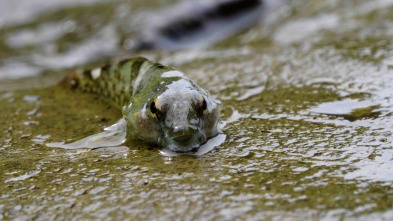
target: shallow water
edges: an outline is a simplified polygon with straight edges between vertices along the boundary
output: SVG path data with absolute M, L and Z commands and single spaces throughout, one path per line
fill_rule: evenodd
M 183 220 L 200 219 L 299 220 L 393 220 L 393 41 L 393 0 L 367 1 L 359 0 L 337 1 L 333 0 L 317 1 L 300 0 L 282 4 L 258 26 L 210 48 L 175 52 L 151 52 L 139 54 L 166 64 L 176 65 L 223 102 L 223 131 L 226 136 L 225 142 L 207 153 L 199 156 L 163 156 L 158 148 L 130 141 L 119 147 L 68 150 L 46 147 L 47 143 L 62 141 L 71 142 L 100 132 L 120 119 L 122 113 L 93 95 L 73 92 L 54 86 L 56 81 L 76 65 L 91 66 L 96 54 L 117 54 L 122 47 L 122 39 L 134 33 L 145 12 L 172 2 L 167 1 L 126 4 L 122 1 L 86 1 L 85 5 L 58 2 L 49 8 L 50 13 L 32 12 L 28 20 L 2 20 L 0 59 L 0 175 L 0 219 L 105 219 L 179 219 Z M 43 40 L 27 37 L 33 33 L 42 34 Z M 301 34 L 290 34 L 302 28 Z M 58 31 L 59 24 L 63 24 L 65 28 Z M 98 9 L 102 13 L 94 15 Z

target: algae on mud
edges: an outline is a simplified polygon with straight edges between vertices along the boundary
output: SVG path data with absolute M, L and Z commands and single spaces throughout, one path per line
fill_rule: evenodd
M 237 219 L 346 220 L 389 220 L 393 218 L 393 158 L 392 124 L 393 120 L 393 60 L 391 15 L 386 13 L 393 5 L 393 1 L 379 0 L 372 2 L 363 0 L 335 1 L 331 0 L 317 1 L 302 0 L 286 3 L 279 9 L 278 18 L 269 25 L 262 25 L 227 40 L 215 47 L 198 51 L 150 52 L 143 55 L 166 64 L 173 64 L 190 74 L 190 77 L 222 100 L 224 108 L 222 115 L 228 121 L 224 129 L 227 139 L 224 144 L 204 155 L 168 157 L 160 155 L 157 148 L 138 143 L 128 143 L 124 146 L 93 150 L 62 150 L 45 147 L 44 142 L 59 141 L 62 137 L 79 138 L 98 132 L 120 118 L 120 113 L 94 96 L 77 92 L 71 93 L 56 87 L 22 90 L 29 85 L 29 81 L 1 81 L 0 102 L 0 219 L 127 219 L 203 219 L 210 220 Z M 366 114 L 349 121 L 344 116 L 319 114 L 312 111 L 317 106 L 347 99 L 372 104 L 369 108 L 378 115 Z M 295 39 L 285 46 L 274 38 L 274 33 L 284 33 L 288 29 L 284 25 L 309 25 L 313 18 L 327 14 L 337 16 L 338 22 L 323 29 L 313 29 L 299 41 Z M 61 76 L 51 71 L 40 77 L 45 81 Z M 25 101 L 24 96 L 39 96 L 38 101 Z M 261 93 L 251 93 L 257 87 L 265 87 Z M 8 88 L 9 83 L 20 90 Z

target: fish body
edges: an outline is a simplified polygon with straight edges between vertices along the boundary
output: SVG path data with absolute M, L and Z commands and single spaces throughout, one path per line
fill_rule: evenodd
M 64 83 L 76 89 L 105 96 L 111 100 L 113 104 L 121 108 L 124 117 L 127 123 L 127 133 L 129 138 L 142 140 L 147 143 L 156 144 L 176 152 L 189 152 L 197 149 L 210 138 L 216 136 L 219 132 L 217 128 L 221 106 L 221 102 L 211 97 L 209 93 L 200 87 L 192 80 L 182 72 L 174 67 L 166 66 L 148 60 L 144 58 L 133 58 L 121 61 L 114 65 L 107 65 L 92 70 L 78 71 L 65 78 Z

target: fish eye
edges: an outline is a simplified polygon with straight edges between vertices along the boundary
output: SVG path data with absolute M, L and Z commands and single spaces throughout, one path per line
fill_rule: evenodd
M 164 113 L 156 106 L 156 100 L 153 100 L 150 105 L 150 110 L 151 114 L 157 118 L 159 120 L 160 120 L 164 117 Z
M 200 115 L 204 115 L 202 114 L 206 111 L 207 107 L 207 104 L 205 99 L 203 97 L 202 100 L 200 102 L 198 108 L 197 106 L 197 111 L 198 111 Z
M 152 101 L 151 105 L 150 106 L 150 110 L 153 115 L 156 115 L 158 112 L 158 110 L 156 106 L 155 101 Z
M 207 108 L 207 104 L 205 99 L 203 97 L 202 106 L 201 107 L 204 112 Z

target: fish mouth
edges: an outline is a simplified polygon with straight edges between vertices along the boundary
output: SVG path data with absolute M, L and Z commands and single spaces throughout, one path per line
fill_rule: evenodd
M 196 126 L 192 125 L 184 125 L 180 126 L 177 126 L 168 130 L 166 134 L 167 147 L 172 151 L 180 153 L 184 153 L 191 152 L 198 150 L 198 149 L 203 141 L 203 137 L 205 137 L 200 133 L 200 129 Z
M 199 139 L 199 134 L 184 134 L 186 135 L 181 135 L 174 137 L 171 138 L 172 142 L 172 146 L 176 146 L 176 152 L 189 152 L 196 149 L 200 146 L 198 137 Z
M 200 136 L 197 132 L 197 134 L 191 133 L 193 134 L 186 134 L 173 137 L 167 137 L 167 141 L 168 143 L 167 147 L 171 150 L 178 153 L 184 153 L 197 151 L 200 146 Z
M 187 134 L 185 135 L 181 135 L 173 138 L 173 139 L 176 143 L 185 144 L 190 143 L 193 139 L 195 136 L 195 134 Z

